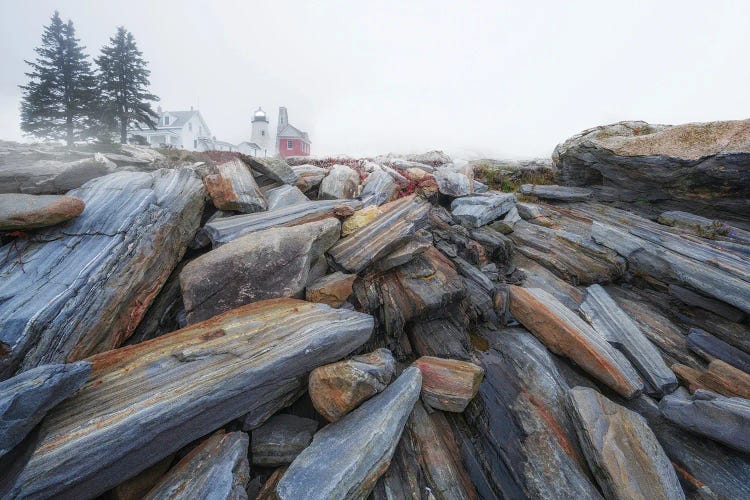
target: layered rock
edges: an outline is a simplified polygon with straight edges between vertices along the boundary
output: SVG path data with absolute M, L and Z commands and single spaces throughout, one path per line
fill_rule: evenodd
M 596 332 L 578 316 L 548 293 L 540 289 L 528 289 L 512 286 L 510 290 L 510 310 L 514 317 L 546 345 L 553 352 L 569 358 L 591 375 L 625 397 L 630 398 L 639 395 L 643 388 L 643 382 L 625 357 L 605 340 L 603 336 Z
M 276 491 L 280 499 L 345 498 L 365 498 L 373 488 L 377 480 L 387 469 L 410 413 L 419 396 L 421 381 L 421 375 L 418 369 L 413 367 L 407 369 L 382 393 L 366 402 L 357 409 L 337 422 L 325 427 L 316 434 L 311 445 L 302 452 L 289 467 L 277 486 Z M 352 442 L 358 442 L 358 447 L 351 446 Z
M 342 231 L 341 233 L 342 237 L 350 235 L 371 222 L 383 213 L 377 205 L 370 205 L 357 211 L 354 214 L 344 220 L 342 224 Z
M 651 499 L 685 499 L 684 494 L 671 463 L 643 417 L 607 399 L 592 388 L 575 387 L 569 391 L 575 427 L 586 458 L 606 498 L 629 500 L 634 498 Z
M 253 157 L 245 156 L 243 158 L 254 171 L 262 174 L 272 180 L 278 182 L 285 184 L 294 185 L 299 178 L 295 172 L 284 159 L 271 157 Z
M 334 165 L 322 181 L 319 188 L 319 199 L 353 199 L 357 194 L 360 178 L 358 173 L 351 168 L 345 165 Z
M 67 196 L 49 195 L 5 194 L 0 194 L 0 231 L 26 230 L 55 225 L 73 218 L 81 214 L 85 206 L 84 202 L 77 198 Z
M 705 370 L 678 364 L 672 365 L 671 369 L 678 377 L 684 386 L 693 392 L 699 389 L 707 390 L 721 394 L 728 397 L 738 397 L 750 399 L 750 374 L 736 368 L 718 359 L 713 359 Z
M 361 229 L 337 242 L 328 252 L 332 260 L 333 265 L 340 270 L 358 274 L 370 265 L 402 245 L 419 229 L 425 225 L 429 209 L 429 203 L 422 199 L 414 196 L 408 196 L 381 207 L 382 214 Z
M 252 462 L 254 466 L 275 467 L 291 463 L 311 442 L 318 427 L 317 421 L 292 415 L 280 414 L 271 418 L 252 432 Z
M 364 182 L 360 197 L 365 204 L 381 205 L 391 200 L 396 190 L 397 185 L 390 174 L 381 169 L 377 169 L 368 175 Z
M 659 214 L 658 221 L 662 224 L 677 227 L 684 230 L 701 237 L 713 240 L 734 242 L 745 245 L 750 245 L 750 231 L 743 230 L 716 219 L 710 219 L 684 211 L 667 211 Z
M 325 303 L 333 307 L 339 307 L 346 301 L 351 294 L 354 281 L 358 276 L 355 274 L 346 274 L 338 272 L 322 277 L 306 287 L 306 299 L 311 302 Z
M 475 364 L 464 361 L 452 359 L 445 359 L 428 356 L 422 356 L 413 363 L 422 373 L 422 390 L 421 395 L 424 402 L 433 409 L 461 413 L 477 393 L 485 371 Z
M 660 411 L 665 418 L 685 429 L 717 441 L 746 454 L 750 454 L 750 435 L 747 431 L 750 426 L 750 400 L 742 398 L 728 398 L 709 391 L 697 390 L 692 396 L 686 395 L 681 390 L 664 397 L 659 404 Z
M 247 457 L 249 439 L 247 434 L 240 432 L 226 433 L 219 431 L 201 443 L 173 467 L 143 498 L 147 500 L 154 500 L 168 498 L 246 498 L 245 489 L 250 477 L 249 463 Z
M 738 349 L 700 329 L 692 329 L 687 337 L 687 341 L 689 348 L 707 360 L 720 359 L 746 373 L 750 374 L 750 354 Z
M 212 169 L 212 173 L 204 177 L 203 181 L 207 191 L 217 209 L 247 213 L 251 213 L 266 210 L 268 206 L 267 200 L 261 191 L 248 167 L 238 158 L 219 164 Z
M 365 355 L 355 356 L 348 360 L 316 368 L 311 372 L 308 383 L 308 387 L 310 398 L 316 410 L 331 423 L 337 421 L 365 401 L 386 388 L 394 373 L 395 361 L 388 349 L 380 349 Z
M 492 192 L 488 192 L 455 199 L 451 204 L 451 211 L 454 218 L 467 227 L 480 227 L 485 225 L 500 217 L 509 211 L 515 205 L 516 199 L 514 195 L 509 193 Z
M 295 297 L 302 293 L 310 278 L 311 266 L 339 239 L 340 225 L 336 219 L 328 218 L 321 221 L 290 227 L 275 228 L 248 235 L 228 243 L 197 258 L 186 265 L 179 276 L 188 323 L 201 321 L 238 306 L 266 299 L 281 297 Z
M 154 340 L 100 354 L 89 359 L 93 366 L 93 377 L 77 394 L 52 410 L 43 423 L 44 438 L 16 485 L 15 496 L 93 497 L 155 463 L 194 440 L 249 412 L 248 428 L 255 428 L 298 395 L 303 375 L 313 368 L 345 356 L 368 340 L 373 327 L 373 318 L 363 314 L 290 299 L 278 299 L 251 304 Z
M 474 193 L 474 188 L 472 180 L 464 173 L 446 168 L 437 170 L 433 175 L 437 183 L 440 193 L 452 197 L 459 197 L 468 195 Z
M 591 189 L 553 185 L 543 185 L 525 184 L 520 187 L 520 192 L 525 195 L 534 196 L 541 199 L 567 202 L 584 201 L 592 199 L 594 194 Z
M 46 155 L 39 155 L 36 161 L 29 161 L 18 157 L 14 154 L 4 155 L 0 163 L 0 193 L 53 194 L 57 194 L 78 188 L 90 180 L 116 172 L 118 167 L 111 161 L 102 155 L 97 153 L 93 157 L 72 161 L 61 161 L 57 159 L 44 159 Z M 28 156 L 29 150 L 21 153 L 22 157 Z
M 306 192 L 317 187 L 326 175 L 328 170 L 314 165 L 299 165 L 297 166 L 292 166 L 292 170 L 297 176 L 297 180 L 295 184 L 301 191 Z
M 10 256 L 0 267 L 0 346 L 0 378 L 6 378 L 18 369 L 25 370 L 42 364 L 76 360 L 121 345 L 133 331 L 190 242 L 197 228 L 204 202 L 203 184 L 191 170 L 160 170 L 153 173 L 121 172 L 96 179 L 68 194 L 84 201 L 86 209 L 80 216 L 63 224 L 40 230 L 29 240 L 12 243 L 0 249 L 0 254 Z
M 210 221 L 204 227 L 206 235 L 214 246 L 219 246 L 225 244 L 242 236 L 263 230 L 278 227 L 290 227 L 327 218 L 349 216 L 362 206 L 359 200 L 322 200 L 304 202 L 281 208 L 260 213 L 239 215 L 230 217 L 224 217 Z
M 390 253 L 373 265 L 373 270 L 383 272 L 405 264 L 409 262 L 417 256 L 425 252 L 431 245 L 417 239 L 412 239 L 396 250 Z
M 587 288 L 585 299 L 581 305 L 580 310 L 584 318 L 611 344 L 621 351 L 634 366 L 656 394 L 663 394 L 672 392 L 678 385 L 676 377 L 666 364 L 657 350 L 643 334 L 637 326 L 600 285 L 593 285 Z
M 273 210 L 293 205 L 310 201 L 297 186 L 283 185 L 266 191 L 266 195 L 268 202 L 268 210 Z

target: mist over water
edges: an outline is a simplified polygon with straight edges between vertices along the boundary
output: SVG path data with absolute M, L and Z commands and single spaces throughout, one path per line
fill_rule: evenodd
M 18 85 L 26 82 L 24 59 L 32 59 L 44 26 L 55 9 L 75 23 L 78 36 L 94 57 L 120 24 L 131 30 L 151 67 L 151 90 L 162 98 L 160 105 L 167 110 L 199 109 L 216 138 L 234 143 L 249 140 L 251 113 L 261 105 L 271 116 L 270 130 L 275 130 L 278 106 L 287 106 L 291 123 L 310 134 L 313 155 L 339 153 L 356 155 L 441 149 L 458 158 L 548 156 L 557 143 L 588 127 L 630 118 L 665 123 L 748 118 L 750 112 L 750 64 L 745 63 L 750 34 L 746 28 L 750 3 L 742 1 L 706 2 L 690 1 L 609 3 L 595 2 L 536 2 L 533 6 L 510 2 L 388 2 L 366 5 L 356 2 L 247 2 L 149 1 L 107 2 L 41 0 L 32 2 L 1 2 L 0 18 L 0 138 L 20 140 Z

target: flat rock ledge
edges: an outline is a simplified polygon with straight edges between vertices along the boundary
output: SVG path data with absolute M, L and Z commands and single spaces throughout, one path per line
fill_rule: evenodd
M 315 434 L 312 444 L 301 453 L 289 467 L 276 488 L 277 495 L 283 500 L 366 498 L 375 485 L 376 481 L 387 469 L 408 418 L 419 397 L 422 379 L 420 371 L 414 367 L 406 369 L 385 391 L 371 399 L 336 423 L 330 424 Z
M 364 314 L 291 299 L 277 299 L 259 302 L 233 310 L 209 320 L 143 343 L 118 349 L 89 358 L 95 374 L 78 393 L 53 409 L 43 423 L 44 438 L 15 486 L 14 496 L 28 498 L 47 497 L 66 498 L 94 497 L 152 465 L 196 439 L 246 414 L 247 428 L 254 428 L 297 397 L 305 374 L 317 366 L 339 360 L 368 341 L 374 326 L 373 318 Z
M 54 195 L 2 194 L 0 194 L 0 231 L 26 230 L 55 225 L 78 216 L 83 212 L 85 205 L 83 201 L 75 197 Z

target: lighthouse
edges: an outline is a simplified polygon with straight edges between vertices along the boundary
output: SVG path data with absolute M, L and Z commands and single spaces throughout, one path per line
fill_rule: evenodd
M 271 147 L 274 143 L 273 139 L 269 136 L 269 122 L 266 114 L 260 106 L 253 114 L 252 123 L 252 128 L 251 141 L 260 147 L 259 156 L 266 156 L 273 153 Z

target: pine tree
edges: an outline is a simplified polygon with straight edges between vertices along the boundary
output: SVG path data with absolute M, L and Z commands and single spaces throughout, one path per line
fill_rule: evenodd
M 99 85 L 103 108 L 103 121 L 111 126 L 117 125 L 119 128 L 121 143 L 127 143 L 127 129 L 131 124 L 138 127 L 145 125 L 154 129 L 159 116 L 151 107 L 150 101 L 159 101 L 158 97 L 148 92 L 150 71 L 146 67 L 147 63 L 142 57 L 142 53 L 138 50 L 133 35 L 123 27 L 118 27 L 117 32 L 110 40 L 110 45 L 102 48 L 101 55 L 95 60 L 99 67 L 100 77 Z
M 26 74 L 30 79 L 27 85 L 19 87 L 24 91 L 21 107 L 21 129 L 28 134 L 42 138 L 54 140 L 64 139 L 69 147 L 77 140 L 86 139 L 92 135 L 92 119 L 96 112 L 96 80 L 83 47 L 75 36 L 75 29 L 71 20 L 64 24 L 56 10 L 50 24 L 44 29 L 41 46 L 35 49 L 37 57 L 35 62 L 25 61 L 33 70 Z

